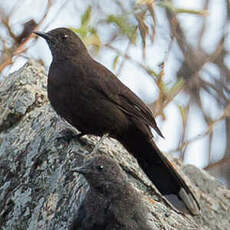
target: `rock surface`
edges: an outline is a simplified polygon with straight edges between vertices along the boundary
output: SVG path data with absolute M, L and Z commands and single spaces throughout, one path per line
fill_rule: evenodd
M 79 143 L 76 139 L 69 141 L 62 137 L 62 132 L 71 127 L 58 117 L 49 104 L 46 93 L 46 85 L 47 77 L 42 67 L 31 61 L 23 67 L 5 78 L 0 84 L 0 230 L 25 229 L 31 230 L 38 229 L 56 229 L 61 230 L 68 229 L 77 208 L 87 189 L 87 185 L 83 177 L 69 171 L 82 161 L 77 153 L 88 154 L 93 148 L 98 138 L 90 136 L 84 138 L 86 144 Z M 203 229 L 224 230 L 230 229 L 230 191 L 226 189 L 207 173 L 192 166 L 184 166 L 176 159 L 175 164 L 191 186 L 200 202 L 201 212 L 199 216 L 182 215 L 173 210 L 150 183 L 138 166 L 134 158 L 128 154 L 120 144 L 108 137 L 100 147 L 100 154 L 106 154 L 118 161 L 126 172 L 131 182 L 143 195 L 151 211 L 150 220 L 154 229 L 178 230 Z

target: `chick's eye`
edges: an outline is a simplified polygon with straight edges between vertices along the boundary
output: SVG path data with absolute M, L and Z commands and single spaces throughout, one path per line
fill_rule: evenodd
M 97 167 L 96 165 L 96 169 L 99 171 L 102 171 L 104 167 L 103 165 L 99 165 Z

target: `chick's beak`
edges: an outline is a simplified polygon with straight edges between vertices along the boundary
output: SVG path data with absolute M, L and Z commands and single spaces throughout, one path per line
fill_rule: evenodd
M 86 167 L 82 166 L 83 167 L 77 167 L 71 170 L 71 171 L 76 172 L 77 172 L 84 175 L 88 173 L 89 171 L 90 170 Z

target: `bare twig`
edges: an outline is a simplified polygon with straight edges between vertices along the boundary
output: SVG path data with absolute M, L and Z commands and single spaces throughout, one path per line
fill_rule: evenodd
M 230 117 L 230 105 L 228 105 L 224 110 L 224 111 L 220 117 L 215 120 L 210 124 L 209 125 L 207 129 L 201 134 L 196 136 L 185 142 L 177 148 L 169 151 L 171 153 L 181 151 L 181 149 L 182 149 L 192 143 L 206 136 L 212 132 L 215 125 L 219 122 L 223 120 L 228 117 Z
M 35 35 L 34 34 L 30 34 L 16 49 L 12 52 L 10 56 L 6 58 L 0 66 L 0 72 L 7 66 L 11 64 L 12 64 L 12 59 L 13 57 L 18 55 L 26 51 L 26 46 L 31 39 L 35 37 Z M 38 24 L 35 28 L 34 30 L 35 30 L 39 29 L 42 24 L 48 15 L 49 12 L 52 5 L 52 1 L 50 0 L 48 2 L 48 3 L 46 11 L 42 18 Z

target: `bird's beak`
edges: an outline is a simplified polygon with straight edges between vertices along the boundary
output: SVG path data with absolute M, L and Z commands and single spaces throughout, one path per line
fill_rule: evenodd
M 77 167 L 71 170 L 73 172 L 77 172 L 84 175 L 88 173 L 89 171 L 89 169 L 87 167 L 83 166 L 81 167 Z
M 51 36 L 46 33 L 35 31 L 37 32 L 32 32 L 35 34 L 43 38 L 48 41 L 52 39 Z

